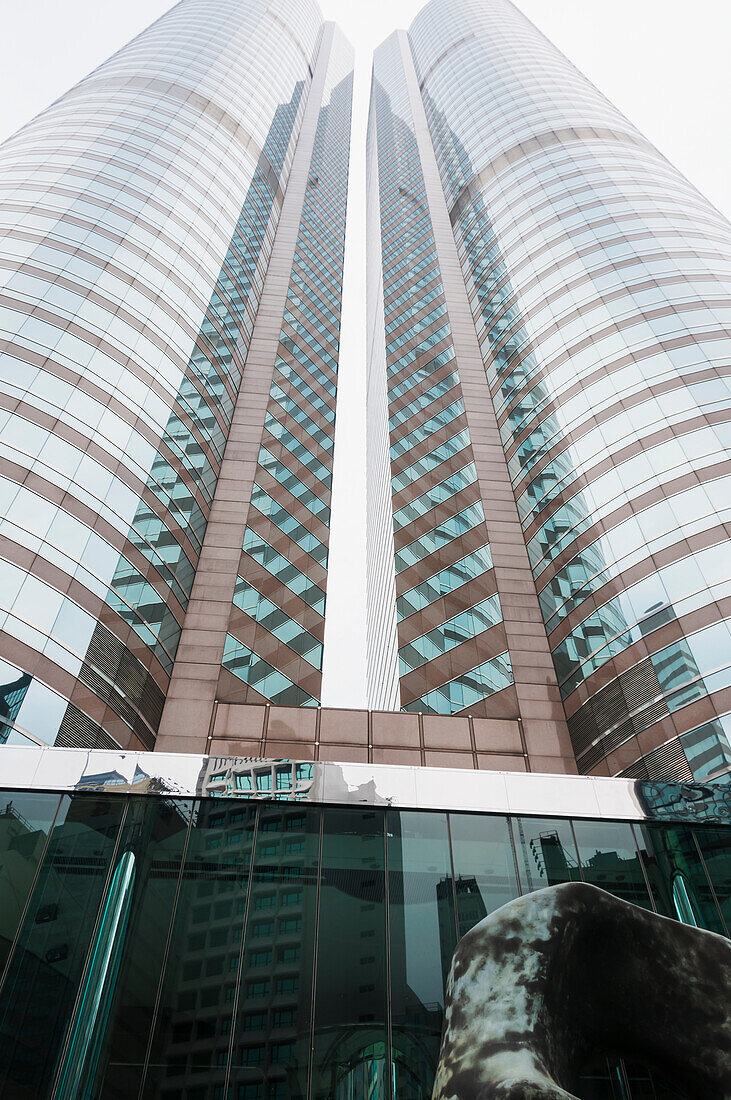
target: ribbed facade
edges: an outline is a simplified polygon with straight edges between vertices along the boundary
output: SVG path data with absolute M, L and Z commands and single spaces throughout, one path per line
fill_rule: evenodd
M 320 700 L 341 310 L 352 91 L 352 50 L 337 31 L 328 64 L 273 374 L 224 652 L 217 697 L 222 702 L 271 702 L 289 705 L 316 705 Z
M 400 684 L 401 709 L 438 714 L 455 713 L 466 708 L 486 714 L 487 699 L 502 691 L 511 692 L 512 674 L 495 579 L 448 312 L 397 34 L 376 51 L 371 112 L 375 163 L 369 186 L 380 202 L 380 248 L 383 284 L 383 323 L 379 330 L 374 319 L 368 330 L 373 334 L 371 355 L 385 361 Z M 378 620 L 370 624 L 371 646 L 382 642 Z M 391 652 L 382 650 L 380 677 L 385 678 Z M 381 409 L 371 404 L 372 436 Z
M 391 83 L 418 87 L 459 260 L 510 481 L 576 759 L 581 772 L 707 779 L 730 770 L 727 730 L 731 706 L 731 648 L 728 567 L 729 500 L 728 430 L 731 303 L 729 281 L 731 227 L 655 149 L 507 0 L 434 0 L 416 18 L 407 39 L 416 80 L 400 72 L 397 58 L 387 63 Z M 455 643 L 454 626 L 442 614 L 435 640 L 445 654 Z M 427 287 L 412 288 L 412 315 L 436 308 Z M 393 520 L 399 530 L 403 506 L 400 482 L 394 485 Z M 398 184 L 407 195 L 414 169 L 402 164 Z M 480 496 L 490 532 L 490 488 Z M 432 571 L 420 562 L 416 577 L 426 581 Z M 383 234 L 391 213 L 381 197 Z M 401 664 L 402 706 L 409 673 Z M 433 691 L 442 677 L 426 666 Z M 387 81 L 376 62 L 375 84 Z M 411 462 L 422 458 L 414 438 Z M 381 240 L 384 272 L 390 261 Z M 496 594 L 505 603 L 499 575 Z
M 384 278 L 380 255 L 375 249 L 367 251 L 366 290 L 366 325 L 368 334 L 366 382 L 366 403 L 369 415 L 366 420 L 367 506 L 366 549 L 366 663 L 366 678 L 370 706 L 385 710 L 397 710 L 400 704 L 397 652 L 396 598 L 391 493 L 384 317 Z M 378 153 L 374 99 L 378 93 L 374 84 L 371 94 L 366 153 L 367 194 L 366 231 L 369 240 L 380 237 L 380 198 L 378 180 Z
M 296 540 L 298 516 L 287 492 L 304 493 L 306 457 L 284 458 L 296 422 L 318 460 L 318 475 L 327 481 L 304 552 L 315 555 L 311 569 L 291 564 L 324 590 L 332 429 L 350 108 L 347 47 L 335 49 L 315 3 L 284 0 L 184 0 L 7 142 L 0 151 L 0 225 L 2 418 L 0 556 L 3 582 L 0 645 L 4 739 L 33 738 L 56 744 L 152 746 L 161 717 L 237 407 L 247 402 L 247 360 L 267 280 L 291 275 L 270 270 L 270 261 L 306 111 L 321 116 L 287 313 L 278 319 L 282 348 L 271 390 L 272 425 L 255 490 L 260 540 L 277 524 Z M 299 620 L 281 594 L 289 591 L 280 577 L 255 597 L 243 596 L 254 621 L 263 621 L 267 598 L 284 625 Z M 324 35 L 328 42 L 322 100 L 310 102 Z M 305 243 L 317 233 L 320 271 L 309 271 Z M 286 667 L 291 684 L 300 684 L 303 669 Z M 248 636 L 232 620 L 232 636 L 248 643 Z M 320 620 L 300 623 L 318 637 Z M 300 222 L 303 196 L 292 205 Z M 319 223 L 335 207 L 326 231 Z

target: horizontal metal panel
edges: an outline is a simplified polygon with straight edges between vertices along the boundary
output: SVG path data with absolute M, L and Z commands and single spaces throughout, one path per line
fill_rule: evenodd
M 628 779 L 348 763 L 314 762 L 243 757 L 4 746 L 0 748 L 0 788 L 64 791 L 83 790 L 125 794 L 133 793 L 185 798 L 205 796 L 331 804 L 566 817 L 631 820 L 667 820 L 731 824 L 731 787 L 723 784 L 661 783 Z

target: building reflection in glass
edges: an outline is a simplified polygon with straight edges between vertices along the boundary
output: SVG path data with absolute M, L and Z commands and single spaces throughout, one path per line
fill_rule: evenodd
M 23 702 L 32 679 L 29 673 L 23 673 L 16 679 L 9 683 L 0 686 L 0 744 L 6 743 Z
M 362 1100 L 417 1100 L 430 1092 L 439 1052 L 446 976 L 456 940 L 496 908 L 520 894 L 563 881 L 583 880 L 670 917 L 727 935 L 731 893 L 731 837 L 727 827 L 658 822 L 647 824 L 315 805 L 256 798 L 207 797 L 193 800 L 149 793 L 151 780 L 141 772 L 114 793 L 3 792 L 0 796 L 0 1033 L 4 1054 L 0 1072 L 1 1093 L 22 1100 L 43 1096 L 95 1100 Z M 583 1070 L 581 1095 L 641 1100 L 675 1095 L 641 1068 L 599 1052 Z M 255 779 L 263 761 L 236 764 Z

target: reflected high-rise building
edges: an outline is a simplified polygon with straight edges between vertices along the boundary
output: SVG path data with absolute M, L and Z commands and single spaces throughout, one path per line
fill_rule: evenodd
M 561 1094 L 681 1100 L 683 1065 L 657 1038 L 689 1032 L 688 1096 L 698 1087 L 724 1014 L 713 1005 L 715 965 L 731 927 L 731 792 L 730 695 L 721 445 L 728 415 L 720 356 L 730 352 L 723 284 L 730 228 L 601 96 L 504 0 L 432 0 L 408 33 L 396 32 L 376 52 L 367 143 L 368 710 L 320 707 L 352 92 L 351 49 L 310 0 L 184 0 L 0 149 L 0 367 L 0 610 L 0 1095 L 16 1100 L 401 1100 L 494 1093 L 482 1069 L 510 1073 L 496 1091 L 534 1091 L 532 1030 L 558 1040 L 539 1068 L 562 1075 Z M 645 981 L 628 1029 L 605 1014 L 607 966 Z M 554 1015 L 568 989 L 573 1017 Z
M 0 148 L 0 226 L 2 441 L 2 605 L 0 678 L 6 686 L 1 741 L 36 740 L 61 746 L 153 748 L 156 743 L 188 747 L 193 727 L 207 728 L 215 703 L 248 702 L 316 706 L 320 696 L 352 86 L 351 48 L 312 0 L 184 0 L 24 128 Z
M 728 364 L 731 359 L 731 226 L 508 0 L 431 0 L 407 31 L 396 31 L 375 53 L 368 138 L 369 686 L 371 704 L 427 714 L 517 720 L 530 768 L 611 775 L 713 779 L 729 774 L 728 689 L 731 684 L 728 559 Z
M 488 915 L 477 879 L 473 876 L 459 876 L 455 879 L 448 875 L 436 887 L 441 962 L 443 982 L 446 987 L 454 949 L 454 932 L 455 912 L 457 915 L 457 933 L 459 939 Z

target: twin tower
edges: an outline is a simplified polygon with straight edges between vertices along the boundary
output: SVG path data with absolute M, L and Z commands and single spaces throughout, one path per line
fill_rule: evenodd
M 351 48 L 311 0 L 184 0 L 0 148 L 0 682 L 0 741 L 97 748 L 226 749 L 319 759 L 410 762 L 689 780 L 721 777 L 731 769 L 731 585 L 730 576 L 731 227 L 674 168 L 507 0 L 431 0 L 408 31 L 394 32 L 375 53 L 367 139 L 367 553 L 369 713 L 320 710 L 353 78 Z

